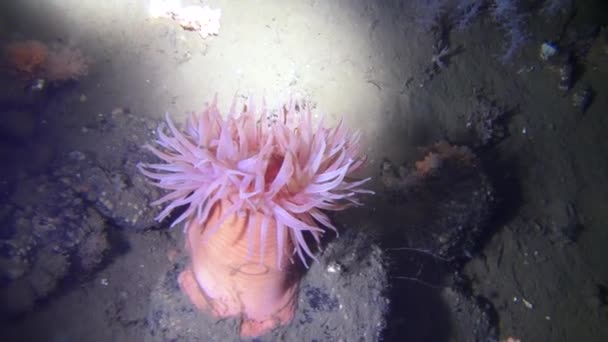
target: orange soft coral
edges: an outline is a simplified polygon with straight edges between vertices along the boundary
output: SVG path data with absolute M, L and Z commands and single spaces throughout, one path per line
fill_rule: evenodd
M 44 76 L 50 81 L 60 82 L 62 81 L 77 80 L 87 75 L 88 74 L 90 61 L 88 57 L 78 48 L 62 44 L 54 44 L 50 50 L 47 62 L 44 67 Z
M 415 162 L 415 165 L 417 174 L 423 177 L 431 175 L 440 168 L 445 161 L 452 161 L 467 165 L 471 165 L 475 157 L 468 147 L 452 145 L 446 142 L 442 141 L 436 143 L 429 148 L 429 152 L 422 160 Z
M 10 67 L 27 78 L 34 78 L 42 69 L 48 58 L 48 47 L 43 43 L 36 40 L 28 40 L 24 41 L 13 42 L 6 47 L 6 58 Z
M 6 48 L 6 59 L 9 67 L 26 79 L 43 78 L 53 82 L 61 82 L 73 80 L 77 80 L 88 74 L 90 60 L 80 49 L 61 43 L 52 44 L 50 47 L 40 41 L 34 40 L 28 40 L 11 43 Z

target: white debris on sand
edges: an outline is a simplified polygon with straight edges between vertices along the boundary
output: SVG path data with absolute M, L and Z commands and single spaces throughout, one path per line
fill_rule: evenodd
M 203 39 L 219 33 L 220 25 L 221 9 L 211 9 L 208 5 L 200 6 L 192 5 L 182 7 L 179 0 L 151 0 L 149 10 L 151 17 L 156 18 L 169 18 L 178 22 L 183 29 L 197 31 Z

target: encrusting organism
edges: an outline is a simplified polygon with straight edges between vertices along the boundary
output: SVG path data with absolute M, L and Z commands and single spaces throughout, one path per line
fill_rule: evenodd
M 88 75 L 91 60 L 79 48 L 59 42 L 49 45 L 37 40 L 14 41 L 5 47 L 5 58 L 8 69 L 22 78 L 27 80 L 40 79 L 56 83 L 79 80 L 83 77 Z

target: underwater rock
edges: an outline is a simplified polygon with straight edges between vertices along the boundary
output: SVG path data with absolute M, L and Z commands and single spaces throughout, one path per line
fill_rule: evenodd
M 478 245 L 492 211 L 495 200 L 493 187 L 475 155 L 467 147 L 451 145 L 441 141 L 428 148 L 426 156 L 415 164 L 414 168 L 401 167 L 398 172 L 389 160 L 384 163 L 381 177 L 389 197 L 400 212 L 414 212 L 418 214 L 399 221 L 401 228 L 395 241 L 408 241 L 408 246 L 423 250 L 445 259 L 468 258 Z
M 593 101 L 594 94 L 592 88 L 588 85 L 583 85 L 576 88 L 572 95 L 572 105 L 577 109 L 583 114 L 585 113 Z
M 575 71 L 574 62 L 569 58 L 558 67 L 559 77 L 560 79 L 558 87 L 560 91 L 565 92 L 569 91 L 572 87 L 574 83 L 574 69 Z
M 467 280 L 462 277 L 460 271 L 464 265 L 481 246 L 495 202 L 494 190 L 476 155 L 467 147 L 438 142 L 424 149 L 424 156 L 414 163 L 397 167 L 388 159 L 382 165 L 381 177 L 389 203 L 382 215 L 387 232 L 382 241 L 385 248 L 390 252 L 390 273 L 395 280 L 390 290 L 392 304 L 386 340 L 437 341 L 449 340 L 468 341 L 497 341 L 497 332 L 492 306 L 469 294 Z
M 31 110 L 18 109 L 5 111 L 0 114 L 2 118 L 0 122 L 0 132 L 3 136 L 22 141 L 30 140 L 34 134 L 36 125 L 34 116 Z
M 492 304 L 484 298 L 473 296 L 459 285 L 433 288 L 429 290 L 429 286 L 416 282 L 407 281 L 403 282 L 395 282 L 391 287 L 391 293 L 396 296 L 392 306 L 389 323 L 389 328 L 382 340 L 391 341 L 498 341 L 497 313 Z
M 552 242 L 562 246 L 565 245 L 576 243 L 584 228 L 575 206 L 572 201 L 559 198 L 555 198 L 548 201 L 546 208 L 544 209 L 546 217 L 538 219 L 537 225 L 540 229 Z
M 0 308 L 0 320 L 12 317 L 16 315 L 21 314 L 33 309 L 33 308 L 38 297 L 29 283 L 29 279 L 23 278 L 2 287 L 0 291 L 0 301 L 4 304 Z
M 293 321 L 255 340 L 260 342 L 281 340 L 292 341 L 379 341 L 385 327 L 389 301 L 385 294 L 388 286 L 383 252 L 364 235 L 349 231 L 339 237 L 329 244 L 319 257 L 319 262 L 314 262 L 303 277 L 299 291 L 298 305 Z M 180 263 L 166 273 L 152 292 L 148 324 L 151 329 L 147 341 L 241 341 L 239 334 L 240 318 L 216 319 L 196 309 L 181 291 L 177 282 L 177 277 L 184 265 Z M 339 268 L 333 267 L 337 263 L 341 264 Z
M 43 298 L 49 295 L 58 285 L 61 280 L 67 275 L 70 265 L 70 261 L 67 255 L 51 246 L 44 246 L 46 247 L 39 251 L 37 256 L 36 261 L 27 277 L 28 282 L 36 296 L 36 298 Z
M 0 88 L 4 90 L 0 94 L 0 108 L 3 110 L 35 110 L 43 101 L 47 96 L 46 92 L 42 91 L 32 91 L 31 89 L 32 81 L 13 77 L 2 77 L 0 80 Z
M 605 312 L 608 304 L 608 287 L 600 283 L 598 283 L 591 285 L 587 285 L 583 290 L 586 301 L 587 306 L 591 309 L 600 313 L 603 311 Z
M 480 298 L 474 298 L 455 288 L 447 287 L 441 291 L 440 297 L 450 310 L 450 326 L 452 329 L 450 339 L 454 341 L 498 341 L 498 336 L 496 314 L 494 309 L 491 303 Z
M 105 170 L 98 166 L 83 170 L 83 180 L 87 187 L 92 190 L 87 193 L 87 199 L 92 200 L 100 211 L 118 225 L 125 228 L 134 229 L 144 229 L 155 225 L 153 211 L 147 209 L 148 198 L 142 194 L 141 190 L 146 188 L 137 188 L 129 184 L 130 179 L 114 170 Z
M 491 145 L 499 142 L 506 137 L 507 133 L 506 122 L 509 116 L 513 115 L 515 108 L 501 104 L 490 96 L 483 88 L 473 88 L 472 108 L 464 118 L 465 122 L 466 128 L 470 130 L 472 137 L 471 145 L 477 147 L 482 147 Z
M 135 115 L 127 108 L 113 109 L 112 114 L 100 115 L 95 123 L 87 128 L 89 135 L 101 139 L 107 143 L 90 146 L 86 149 L 71 151 L 59 159 L 54 174 L 73 190 L 79 194 L 88 202 L 92 203 L 98 211 L 112 223 L 126 229 L 141 230 L 157 227 L 158 223 L 155 218 L 161 209 L 156 206 L 150 206 L 151 202 L 161 197 L 159 190 L 150 184 L 138 170 L 136 166 L 138 162 L 155 162 L 154 156 L 141 152 L 142 143 L 153 139 L 152 135 L 157 124 L 154 120 Z
M 79 193 L 87 201 L 92 203 L 101 213 L 115 224 L 128 229 L 142 230 L 156 226 L 155 217 L 159 210 L 149 206 L 149 202 L 159 197 L 158 191 L 147 183 L 143 176 L 136 171 L 135 162 L 128 159 L 124 160 L 121 168 L 108 169 L 101 166 L 101 162 L 97 161 L 95 157 L 89 154 L 73 151 L 66 158 L 66 162 L 54 173 L 68 186 L 74 191 Z M 140 155 L 137 160 L 141 160 Z
M 58 179 L 51 177 L 42 176 L 22 179 L 17 190 L 4 199 L 2 204 L 13 208 L 10 214 L 4 215 L 1 223 L 0 254 L 0 298 L 8 304 L 0 308 L 0 318 L 11 317 L 31 309 L 36 301 L 45 298 L 55 290 L 61 282 L 73 272 L 79 273 L 71 275 L 77 278 L 85 275 L 95 262 L 100 263 L 100 258 L 81 259 L 83 248 L 87 248 L 87 241 L 100 234 L 105 234 L 106 225 L 104 221 L 91 219 L 95 215 L 99 215 L 73 191 Z M 109 246 L 103 245 L 95 251 L 89 250 L 89 254 L 100 255 Z
M 106 230 L 98 229 L 100 230 L 94 230 L 89 234 L 86 237 L 78 247 L 77 254 L 80 265 L 85 271 L 91 271 L 101 264 L 104 258 L 105 253 L 109 250 L 110 246 Z M 88 208 L 87 213 L 87 224 L 93 226 L 103 226 L 106 224 L 105 219 L 99 212 L 92 208 Z

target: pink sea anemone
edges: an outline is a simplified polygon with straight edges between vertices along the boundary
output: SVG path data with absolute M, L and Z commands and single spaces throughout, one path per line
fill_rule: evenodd
M 277 111 L 269 111 L 264 103 L 258 112 L 252 102 L 238 110 L 235 100 L 227 117 L 222 117 L 215 100 L 201 114 L 190 116 L 182 133 L 167 116 L 168 133 L 165 126 L 159 127 L 157 145 L 146 147 L 165 163 L 139 165 L 141 171 L 159 187 L 170 191 L 153 204 L 168 203 L 156 219 L 163 220 L 176 208 L 184 206 L 185 210 L 173 221 L 172 226 L 186 220 L 186 246 L 190 256 L 190 265 L 180 273 L 178 281 L 183 291 L 198 308 L 219 317 L 242 316 L 240 335 L 246 337 L 259 336 L 278 326 L 288 324 L 294 316 L 301 269 L 292 259 L 295 253 L 306 267 L 308 257 L 316 259 L 308 244 L 306 234 L 318 241 L 327 228 L 337 231 L 324 211 L 335 211 L 359 204 L 356 195 L 371 192 L 360 187 L 370 179 L 354 180 L 350 177 L 365 161 L 358 154 L 360 135 L 347 130 L 341 121 L 334 129 L 325 128 L 322 122 L 313 127 L 311 107 L 292 101 Z
M 318 242 L 326 227 L 337 231 L 323 210 L 338 211 L 352 205 L 361 205 L 355 195 L 372 192 L 360 187 L 370 179 L 350 180 L 351 174 L 360 168 L 364 160 L 359 154 L 360 134 L 346 130 L 342 120 L 334 129 L 325 128 L 322 122 L 313 127 L 311 108 L 305 104 L 300 105 L 292 101 L 277 112 L 270 112 L 264 102 L 258 113 L 253 102 L 238 112 L 235 99 L 226 118 L 221 117 L 216 98 L 202 113 L 190 117 L 182 134 L 167 115 L 166 120 L 171 135 L 167 135 L 161 126 L 158 130 L 158 147 L 145 146 L 166 163 L 140 165 L 141 173 L 156 181 L 156 186 L 171 191 L 152 204 L 168 203 L 156 219 L 163 220 L 177 207 L 187 205 L 187 209 L 173 222 L 172 227 L 190 217 L 202 224 L 206 221 L 212 208 L 222 199 L 230 199 L 232 204 L 216 225 L 205 228 L 214 233 L 226 218 L 245 209 L 262 212 L 270 219 L 276 220 L 276 234 L 279 242 L 286 233 L 294 243 L 295 251 L 306 266 L 306 256 L 315 258 L 304 237 L 306 231 Z M 262 222 L 262 234 L 266 236 L 268 222 Z

